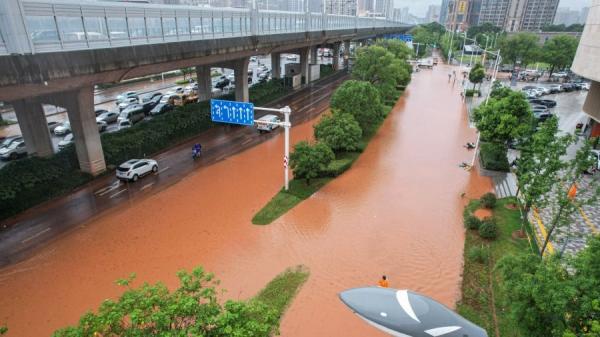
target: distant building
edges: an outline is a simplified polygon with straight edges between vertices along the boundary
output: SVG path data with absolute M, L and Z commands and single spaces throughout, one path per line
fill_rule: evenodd
M 325 0 L 325 12 L 329 14 L 343 15 L 356 16 L 357 14 L 357 0 Z
M 539 31 L 543 27 L 553 23 L 557 10 L 559 0 L 473 0 L 469 1 L 468 18 L 465 18 L 465 24 L 478 25 L 485 23 L 490 23 L 509 32 L 524 31 Z M 457 25 L 463 23 L 458 21 Z
M 589 9 L 588 7 L 584 8 L 580 11 L 572 10 L 570 8 L 560 7 L 557 10 L 555 18 L 553 23 L 556 25 L 564 24 L 565 26 L 569 26 L 575 24 L 584 24 L 587 17 L 587 12 Z
M 472 0 L 450 0 L 448 4 L 448 10 L 446 19 L 445 24 L 446 28 L 452 31 L 466 31 L 469 26 L 469 13 L 470 7 Z
M 442 0 L 442 5 L 441 3 L 439 18 L 439 23 L 445 26 L 447 21 L 449 0 Z
M 440 22 L 440 16 L 441 6 L 437 5 L 429 5 L 425 20 L 428 22 Z

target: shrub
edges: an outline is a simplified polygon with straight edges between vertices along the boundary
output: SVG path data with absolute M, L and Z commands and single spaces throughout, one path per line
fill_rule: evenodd
M 471 214 L 466 214 L 464 217 L 464 225 L 467 229 L 474 230 L 478 230 L 481 224 L 481 220 L 475 216 Z
M 479 97 L 481 94 L 481 92 L 479 90 L 471 89 L 467 89 L 465 93 L 465 96 L 468 97 L 473 97 L 476 92 Z
M 486 249 L 482 246 L 475 246 L 470 248 L 467 252 L 467 256 L 469 260 L 483 264 L 487 263 L 489 255 L 487 249 Z
M 341 112 L 325 116 L 314 127 L 314 134 L 316 139 L 325 143 L 333 150 L 337 152 L 342 151 L 356 151 L 362 136 L 362 130 L 357 122 L 351 114 Z
M 494 193 L 485 193 L 480 199 L 480 205 L 488 209 L 492 209 L 495 207 L 497 199 Z
M 305 141 L 301 141 L 294 146 L 294 150 L 290 157 L 290 167 L 292 168 L 295 178 L 305 179 L 307 185 L 310 185 L 310 179 L 313 179 L 323 175 L 329 164 L 336 158 L 333 152 L 325 143 L 318 143 L 311 145 Z
M 337 88 L 332 96 L 330 105 L 334 114 L 340 112 L 351 114 L 359 124 L 364 133 L 371 131 L 384 119 L 383 106 L 377 89 L 371 84 L 367 82 L 352 80 L 345 82 Z
M 322 78 L 330 75 L 335 72 L 333 68 L 333 65 L 329 64 L 321 64 L 320 67 L 320 77 Z
M 480 156 L 482 163 L 484 169 L 490 170 L 508 172 L 509 170 L 509 163 L 507 157 L 507 149 L 504 144 L 494 143 L 482 143 L 480 149 Z
M 479 236 L 485 239 L 494 239 L 498 236 L 498 231 L 496 223 L 494 219 L 492 218 L 488 218 L 483 221 L 479 227 Z

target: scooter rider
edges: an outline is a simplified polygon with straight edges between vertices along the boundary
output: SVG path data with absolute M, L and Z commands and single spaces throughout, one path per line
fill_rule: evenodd
M 202 147 L 200 143 L 195 143 L 192 150 L 193 156 L 193 158 L 196 158 L 200 156 Z

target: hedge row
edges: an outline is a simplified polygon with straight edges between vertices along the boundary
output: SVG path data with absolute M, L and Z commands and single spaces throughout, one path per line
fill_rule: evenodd
M 38 204 L 63 194 L 91 180 L 92 176 L 80 172 L 74 146 L 70 146 L 49 158 L 29 157 L 10 163 L 0 170 L 0 219 L 5 219 Z M 101 140 L 107 165 L 115 166 L 131 158 L 149 156 L 208 129 L 214 125 L 210 119 L 210 109 L 209 102 L 190 104 L 127 129 L 112 133 L 102 134 Z M 258 106 L 281 97 L 288 93 L 291 89 L 284 87 L 282 80 L 275 80 L 255 85 L 250 88 L 250 100 Z M 234 94 L 222 96 L 221 99 L 234 100 Z
M 493 143 L 482 143 L 480 150 L 480 155 L 482 163 L 484 169 L 497 171 L 509 172 L 509 165 L 507 157 L 507 148 L 503 144 Z

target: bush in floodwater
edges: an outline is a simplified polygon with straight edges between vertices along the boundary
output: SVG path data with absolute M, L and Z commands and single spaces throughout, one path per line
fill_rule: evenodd
M 493 218 L 486 218 L 486 219 L 482 221 L 481 225 L 479 227 L 479 234 L 481 238 L 492 240 L 496 238 L 498 234 L 497 224 Z

